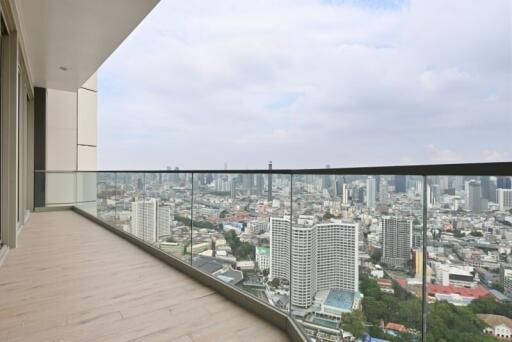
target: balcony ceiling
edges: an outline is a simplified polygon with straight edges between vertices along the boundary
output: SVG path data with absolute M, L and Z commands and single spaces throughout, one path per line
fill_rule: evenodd
M 156 5 L 160 0 L 14 0 L 19 20 L 22 36 L 31 76 L 35 86 L 65 90 L 76 91 L 98 68 Z M 67 68 L 64 72 L 61 67 Z

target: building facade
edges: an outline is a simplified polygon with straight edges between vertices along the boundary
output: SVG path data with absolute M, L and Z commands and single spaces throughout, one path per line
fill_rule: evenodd
M 383 252 L 382 261 L 391 266 L 400 267 L 404 268 L 410 259 L 410 256 L 412 244 L 412 220 L 389 216 L 383 216 L 380 222 L 382 231 L 383 243 Z

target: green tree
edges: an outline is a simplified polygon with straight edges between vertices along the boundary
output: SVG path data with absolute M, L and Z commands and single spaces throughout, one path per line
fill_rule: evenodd
M 344 314 L 342 316 L 342 326 L 343 330 L 350 332 L 353 336 L 357 337 L 361 337 L 366 331 L 365 323 L 366 319 L 362 310 L 354 310 L 353 312 Z
M 329 220 L 336 217 L 336 216 L 330 213 L 330 211 L 327 211 L 323 216 L 323 220 Z
M 372 256 L 370 256 L 373 263 L 376 264 L 380 263 L 382 255 L 382 250 L 380 249 L 375 249 L 371 255 Z
M 279 287 L 280 283 L 280 282 L 279 278 L 275 278 L 273 279 L 269 282 L 270 286 L 274 287 L 275 288 Z
M 505 316 L 512 319 L 512 304 L 502 304 L 497 302 L 493 299 L 489 297 L 482 297 L 472 301 L 468 307 L 476 314 L 480 313 L 485 314 L 493 314 Z

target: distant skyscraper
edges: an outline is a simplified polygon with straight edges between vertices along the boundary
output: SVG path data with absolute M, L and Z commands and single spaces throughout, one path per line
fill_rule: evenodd
M 243 180 L 243 185 L 245 189 L 250 194 L 252 194 L 253 190 L 254 180 L 254 175 L 252 174 L 244 174 L 242 178 Z
M 264 184 L 264 180 L 263 175 L 259 174 L 256 177 L 256 194 L 259 196 L 263 195 Z
M 497 201 L 499 206 L 500 211 L 509 210 L 512 208 L 512 189 L 497 189 L 496 192 Z
M 366 203 L 368 208 L 375 208 L 376 204 L 376 193 L 377 195 L 376 186 L 376 182 L 375 178 L 369 176 L 366 182 Z
M 380 189 L 378 193 L 379 195 L 379 202 L 382 204 L 387 204 L 388 200 L 389 193 L 388 192 L 388 185 L 386 180 L 381 180 Z
M 374 175 L 373 178 L 375 179 L 376 187 L 376 194 L 378 194 L 380 190 L 381 180 L 381 176 L 379 175 Z
M 439 176 L 439 184 L 441 192 L 442 193 L 446 192 L 449 188 L 449 177 L 447 176 Z
M 272 197 L 272 175 L 270 172 L 268 175 L 268 201 L 271 202 L 273 198 Z M 271 170 L 272 170 L 272 161 L 270 161 L 268 165 L 268 169 Z
M 395 188 L 395 192 L 400 193 L 405 193 L 406 191 L 406 176 L 404 175 L 395 175 L 395 184 L 394 182 Z
M 498 177 L 497 178 L 497 188 L 508 189 L 512 189 L 512 179 L 511 177 L 507 177 L 502 176 Z
M 326 189 L 330 190 L 332 183 L 332 176 L 330 175 L 324 175 L 322 178 L 322 189 Z M 326 166 L 326 169 L 329 169 L 330 167 L 330 165 L 328 163 Z
M 342 203 L 346 205 L 347 204 L 349 203 L 349 188 L 348 184 L 343 184 L 342 187 Z
M 493 183 L 489 176 L 481 176 L 480 179 L 482 195 L 482 198 L 495 202 L 496 201 L 495 192 L 494 193 L 491 191 L 495 190 L 492 185 Z
M 482 213 L 482 195 L 481 186 L 480 182 L 474 180 L 466 181 L 465 192 L 465 199 L 466 209 L 471 211 L 475 213 Z
M 412 220 L 398 218 L 391 216 L 383 216 L 381 219 L 381 223 L 383 242 L 383 254 L 382 261 L 387 264 L 393 266 L 404 267 L 410 259 L 410 252 L 412 245 Z
M 230 193 L 231 199 L 236 199 L 237 191 L 237 184 L 236 179 L 232 179 L 230 185 Z

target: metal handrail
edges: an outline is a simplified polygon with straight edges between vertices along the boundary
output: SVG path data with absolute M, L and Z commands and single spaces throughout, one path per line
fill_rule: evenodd
M 310 175 L 399 175 L 422 176 L 426 175 L 433 176 L 451 175 L 464 176 L 512 176 L 512 162 L 494 162 L 490 163 L 470 163 L 448 164 L 403 165 L 391 166 L 348 167 L 344 168 L 302 169 L 259 169 L 225 170 L 213 169 L 209 170 L 205 169 L 201 170 L 82 170 L 35 170 L 36 173 L 133 173 L 157 173 L 182 174 L 186 173 L 205 174 L 211 173 L 218 174 L 257 174 Z

